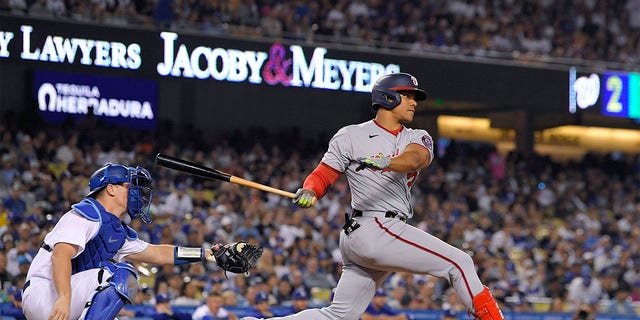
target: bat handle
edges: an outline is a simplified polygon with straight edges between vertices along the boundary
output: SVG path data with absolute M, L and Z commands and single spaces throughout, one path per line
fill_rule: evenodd
M 268 186 L 251 181 L 241 178 L 234 176 L 230 176 L 230 182 L 233 183 L 246 186 L 264 191 L 280 195 L 286 197 L 291 198 L 295 198 L 295 194 L 290 192 Z

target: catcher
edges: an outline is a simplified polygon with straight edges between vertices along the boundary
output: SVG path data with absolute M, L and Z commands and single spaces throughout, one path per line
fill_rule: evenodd
M 56 319 L 114 319 L 124 304 L 131 303 L 137 292 L 137 274 L 132 265 L 122 261 L 126 260 L 161 265 L 173 264 L 177 265 L 206 261 L 214 262 L 225 271 L 246 274 L 262 253 L 262 249 L 243 242 L 215 245 L 209 249 L 150 244 L 138 238 L 135 230 L 124 224 L 121 219 L 126 213 L 133 219 L 140 219 L 146 223 L 151 223 L 149 208 L 153 194 L 152 179 L 148 171 L 143 168 L 108 163 L 91 175 L 89 183 L 90 192 L 83 200 L 71 206 L 71 210 L 64 214 L 52 230 L 45 238 L 29 269 L 23 291 L 23 307 L 26 317 L 33 320 Z

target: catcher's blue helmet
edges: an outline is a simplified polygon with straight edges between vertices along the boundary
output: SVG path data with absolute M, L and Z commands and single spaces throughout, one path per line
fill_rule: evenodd
M 153 181 L 149 172 L 145 169 L 141 167 L 129 167 L 124 165 L 108 163 L 94 172 L 89 179 L 89 185 L 90 191 L 87 196 L 90 197 L 95 197 L 98 192 L 103 189 L 109 184 L 116 184 L 129 183 L 127 212 L 132 219 L 140 218 L 145 223 L 151 223 L 151 219 L 149 215 L 149 210 L 153 191 L 152 184 Z
M 379 107 L 383 107 L 387 109 L 392 109 L 401 103 L 401 97 L 398 91 L 411 91 L 415 92 L 415 101 L 422 101 L 426 99 L 426 92 L 418 88 L 418 80 L 413 76 L 406 73 L 392 73 L 380 77 L 375 83 L 372 90 L 372 107 L 377 110 Z
M 96 193 L 105 188 L 109 184 L 118 184 L 123 183 L 130 182 L 129 168 L 126 166 L 118 164 L 107 163 L 102 167 L 94 172 L 91 176 L 89 180 L 89 185 L 90 191 L 87 196 L 91 197 L 96 195 Z

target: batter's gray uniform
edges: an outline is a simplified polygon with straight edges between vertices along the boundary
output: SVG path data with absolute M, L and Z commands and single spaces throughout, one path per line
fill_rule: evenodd
M 473 297 L 483 291 L 484 287 L 476 273 L 473 261 L 468 254 L 425 232 L 406 223 L 399 218 L 412 218 L 411 189 L 420 172 L 401 173 L 388 170 L 355 170 L 359 165 L 356 159 L 382 153 L 390 158 L 401 154 L 409 144 L 417 144 L 427 149 L 433 160 L 433 141 L 427 131 L 405 128 L 395 134 L 379 126 L 373 119 L 363 123 L 342 128 L 333 137 L 322 162 L 339 172 L 346 173 L 351 191 L 353 209 L 360 211 L 362 216 L 353 218 L 359 224 L 358 228 L 348 234 L 341 232 L 340 249 L 344 263 L 342 273 L 331 305 L 324 308 L 306 310 L 294 315 L 274 319 L 299 319 L 303 320 L 340 319 L 353 320 L 358 319 L 372 299 L 376 290 L 391 272 L 406 272 L 432 275 L 449 279 L 462 301 L 469 310 L 473 310 Z M 399 214 L 391 219 L 388 212 Z

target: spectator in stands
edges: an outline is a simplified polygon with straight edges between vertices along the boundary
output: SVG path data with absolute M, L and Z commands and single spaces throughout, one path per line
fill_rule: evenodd
M 524 301 L 526 301 L 526 295 L 523 291 L 519 289 L 519 281 L 516 279 L 513 279 L 509 280 L 509 285 L 508 290 L 506 294 L 506 300 L 509 301 L 513 301 L 509 303 L 511 310 L 514 307 L 510 305 L 514 303 L 520 304 Z
M 220 293 L 224 290 L 228 289 L 227 286 L 225 279 L 220 275 L 215 273 L 211 273 L 205 283 L 204 287 L 203 292 L 207 292 Z
M 455 311 L 464 310 L 465 308 L 460 299 L 454 291 L 450 288 L 443 293 L 444 299 L 442 303 L 442 309 L 447 310 L 453 310 Z M 503 306 L 501 303 L 500 305 L 501 309 Z
M 145 284 L 143 284 L 138 291 L 134 299 L 133 305 L 146 305 L 153 304 L 154 300 L 153 292 L 153 288 L 149 287 Z
M 294 265 L 293 265 L 291 266 L 290 267 L 291 271 L 289 275 L 288 275 L 290 279 L 291 284 L 294 289 L 294 290 L 302 288 L 303 289 L 308 292 L 309 292 L 311 288 L 307 287 L 304 281 L 304 276 L 302 272 Z
M 170 305 L 171 299 L 167 294 L 161 293 L 156 295 L 155 300 L 155 306 L 151 308 L 144 309 L 140 311 L 136 311 L 135 314 L 136 317 L 147 317 L 151 318 L 155 320 L 191 320 L 192 318 L 190 314 L 173 310 Z
M 457 320 L 458 318 L 458 313 L 455 309 L 449 308 L 448 309 L 444 309 L 441 319 L 442 320 Z
M 172 193 L 167 196 L 163 210 L 166 214 L 171 214 L 175 217 L 183 219 L 186 214 L 193 214 L 193 202 L 191 196 L 187 192 L 185 183 L 181 182 L 176 185 L 175 189 Z
M 222 306 L 225 307 L 237 307 L 238 305 L 237 295 L 236 294 L 233 290 L 228 289 L 223 291 L 221 295 L 223 300 Z
M 416 296 L 423 298 L 423 302 L 418 304 L 413 304 L 416 306 L 421 305 L 423 310 L 426 309 L 440 309 L 440 303 L 436 297 L 441 296 L 441 288 L 437 288 L 437 281 L 433 277 L 429 276 L 424 276 L 424 278 L 421 277 L 415 280 L 413 286 Z M 451 302 L 455 301 L 457 307 L 460 306 L 460 299 L 454 294 L 447 295 L 447 300 Z
M 307 292 L 301 289 L 298 289 L 293 292 L 292 296 L 291 305 L 278 314 L 276 316 L 285 316 L 297 313 L 304 310 L 308 307 L 310 297 Z
M 173 24 L 176 14 L 175 12 L 177 1 L 169 0 L 160 0 L 155 2 L 155 5 L 153 9 L 153 16 L 155 23 L 157 27 L 166 29 L 170 28 Z
M 2 186 L 0 195 L 3 199 L 9 195 L 8 190 L 12 188 L 14 184 L 18 182 L 21 175 L 17 165 L 17 157 L 15 152 L 8 152 L 2 155 L 2 169 L 0 169 L 0 186 Z
M 13 277 L 7 272 L 7 258 L 6 253 L 4 250 L 0 250 L 0 290 L 4 291 L 5 293 L 8 288 L 8 285 L 11 281 Z
M 257 238 L 256 239 L 260 237 L 260 233 L 256 227 L 253 223 L 252 219 L 244 219 L 246 220 L 242 221 L 242 225 L 236 230 L 235 234 L 239 237 L 243 239 L 253 238 Z
M 539 279 L 544 277 L 544 273 L 539 275 L 535 270 L 531 270 L 526 272 L 526 277 L 522 284 L 520 290 L 525 293 L 527 299 L 532 298 L 541 298 L 546 296 L 543 285 Z
M 392 288 L 390 294 L 387 299 L 388 303 L 391 307 L 396 309 L 401 308 L 407 308 L 412 299 L 411 295 L 408 288 L 408 284 L 405 280 L 401 280 L 396 283 Z
M 550 288 L 554 288 L 550 292 L 548 296 L 551 300 L 549 310 L 549 312 L 566 312 L 567 290 L 564 288 L 563 281 L 557 278 L 553 278 L 550 282 L 552 282 Z
M 220 220 L 220 221 L 222 228 L 217 229 L 215 232 L 216 237 L 220 240 L 225 239 L 229 240 L 230 241 L 235 238 L 236 232 L 234 225 L 233 218 L 232 218 L 228 216 L 223 216 Z
M 199 281 L 194 280 L 190 278 L 183 281 L 179 296 L 174 299 L 173 304 L 179 306 L 197 306 L 201 305 L 202 299 L 202 288 L 199 284 Z
M 281 7 L 277 6 L 273 8 L 266 7 L 262 9 L 262 18 L 260 19 L 260 23 L 261 33 L 268 36 L 273 37 L 281 37 L 283 30 L 283 25 L 280 19 L 280 8 Z
M 9 219 L 16 221 L 22 221 L 24 215 L 27 210 L 26 202 L 22 198 L 22 194 L 23 192 L 21 183 L 16 181 L 11 186 L 10 194 L 3 199 L 3 207 L 7 209 L 9 213 Z
M 179 268 L 165 266 L 164 268 L 166 278 L 164 278 L 168 286 L 167 291 L 168 294 L 171 298 L 173 300 L 180 296 L 182 292 L 185 282 L 183 275 Z
M 78 149 L 77 142 L 78 144 L 78 136 L 74 133 L 67 137 L 59 137 L 59 145 L 56 151 L 55 160 L 66 165 L 72 162 L 74 157 L 73 155 Z
M 532 307 L 530 303 L 526 298 L 522 297 L 509 301 L 509 309 L 513 312 L 519 313 L 522 312 L 530 312 L 532 311 Z
M 14 277 L 22 273 L 20 266 L 21 262 L 24 263 L 24 255 L 28 254 L 29 246 L 29 242 L 19 239 L 14 247 L 8 250 L 7 255 L 7 259 L 8 263 L 7 266 L 7 270 L 10 275 Z M 22 261 L 21 261 L 20 257 L 23 257 Z
M 192 314 L 193 320 L 236 320 L 237 318 L 234 314 L 223 307 L 223 298 L 221 293 L 215 291 L 211 291 L 207 296 L 204 304 L 198 307 Z
M 20 289 L 14 288 L 12 286 L 11 290 L 8 290 L 8 302 L 12 303 L 9 305 L 5 305 L 1 311 L 1 315 L 15 318 L 17 320 L 27 320 L 22 310 L 22 293 Z
M 579 276 L 574 278 L 569 285 L 568 290 L 568 295 L 567 299 L 570 305 L 570 311 L 580 310 L 581 307 L 586 306 L 590 306 L 598 302 L 603 293 L 600 281 L 599 279 L 593 277 L 591 270 L 587 267 L 585 267 Z
M 331 282 L 328 277 L 332 276 L 331 274 L 327 274 L 321 273 L 318 263 L 318 259 L 314 257 L 308 257 L 303 274 L 304 283 L 305 287 L 309 288 L 332 289 L 338 282 Z
M 264 275 L 255 275 L 251 276 L 248 278 L 249 286 L 250 289 L 255 289 L 256 296 L 259 292 L 266 292 L 268 293 L 270 297 L 270 302 L 272 302 L 271 296 L 270 294 L 273 290 L 272 289 L 264 277 L 268 277 L 270 275 L 266 274 L 262 274 Z M 247 298 L 250 302 L 253 298 L 248 294 L 247 293 Z M 256 297 L 253 297 L 254 301 Z
M 243 316 L 249 316 L 259 318 L 269 318 L 274 317 L 274 314 L 270 307 L 269 294 L 264 291 L 258 291 L 255 296 L 254 302 L 251 309 Z
M 506 157 L 504 182 L 499 182 L 487 168 L 485 152 L 468 152 L 466 143 L 458 143 L 459 152 L 447 162 L 447 167 L 437 163 L 427 179 L 421 181 L 415 199 L 424 203 L 424 207 L 416 206 L 416 218 L 421 217 L 424 228 L 441 228 L 441 234 L 448 234 L 453 226 L 450 222 L 439 224 L 446 199 L 463 215 L 473 216 L 479 212 L 474 206 L 479 197 L 488 197 L 494 201 L 496 219 L 512 215 L 523 233 L 532 224 L 535 237 L 525 240 L 533 245 L 531 258 L 537 266 L 547 265 L 535 273 L 544 289 L 542 296 L 553 299 L 551 312 L 567 312 L 563 308 L 567 294 L 566 288 L 572 279 L 580 277 L 583 252 L 595 251 L 594 268 L 611 267 L 608 252 L 619 262 L 614 265 L 624 270 L 618 272 L 631 287 L 633 301 L 640 301 L 640 283 L 637 276 L 640 272 L 640 258 L 626 256 L 626 252 L 638 252 L 633 230 L 638 229 L 638 220 L 633 218 L 638 210 L 637 185 L 639 168 L 637 155 L 626 158 L 629 164 L 607 162 L 608 155 L 592 155 L 569 165 L 543 157 L 521 158 L 512 155 Z M 1 172 L 14 177 L 5 185 L 0 184 L 0 194 L 8 196 L 14 181 L 30 188 L 36 198 L 48 204 L 48 208 L 43 208 L 38 224 L 42 229 L 43 217 L 50 213 L 52 221 L 59 218 L 71 195 L 58 190 L 66 178 L 54 174 L 46 167 L 55 154 L 55 145 L 47 147 L 47 142 L 38 142 L 37 134 L 31 134 L 38 161 L 43 165 L 37 174 L 32 175 L 38 184 L 28 183 L 31 167 L 17 161 L 17 150 L 21 149 L 23 140 L 14 132 L 3 131 L 10 127 L 3 124 L 0 128 L 3 138 L 0 142 L 0 154 L 3 160 Z M 294 238 L 307 236 L 304 216 L 294 218 L 287 201 L 276 201 L 269 204 L 276 223 L 264 223 L 265 229 L 278 228 L 286 224 L 294 236 L 287 236 L 288 252 L 277 230 L 268 234 L 260 231 L 259 240 L 274 246 L 274 268 L 279 276 L 287 274 L 294 280 L 293 272 L 301 272 L 295 265 L 299 249 Z M 490 247 L 488 238 L 480 240 L 482 248 L 473 259 L 478 263 L 479 273 L 485 280 L 508 273 L 503 284 L 507 287 L 510 279 L 517 279 L 524 283 L 528 279 L 516 260 L 497 252 L 501 246 Z M 225 183 L 210 188 L 218 197 L 212 203 L 213 210 L 218 207 L 229 210 L 210 219 L 217 223 L 233 214 L 238 220 L 245 219 L 244 199 L 266 202 L 241 189 L 228 190 Z M 393 308 L 407 308 L 413 296 L 419 296 L 424 300 L 432 300 L 415 281 L 411 283 L 395 281 L 388 288 Z M 9 220 L 2 226 L 0 209 L 0 230 L 6 255 L 12 248 L 23 247 L 24 253 L 34 248 L 32 241 L 23 242 L 19 239 L 21 220 Z M 538 180 L 541 169 L 548 178 L 545 187 L 553 190 L 558 200 L 549 207 L 541 207 L 537 200 L 537 186 L 528 182 Z M 172 228 L 168 228 L 161 243 L 175 243 L 188 241 L 182 230 L 192 225 L 183 218 L 176 218 L 171 222 Z M 238 296 L 247 291 L 246 286 L 233 284 L 246 282 L 244 277 L 237 276 L 223 286 L 237 291 L 226 290 L 223 294 L 226 306 L 237 306 Z M 322 205 L 341 220 L 340 208 L 346 201 L 339 185 L 320 201 L 331 198 L 331 202 Z M 279 171 L 271 171 L 273 181 L 279 181 L 301 167 L 306 159 L 292 157 L 287 166 L 277 166 Z M 323 233 L 324 240 L 313 244 L 307 261 L 317 253 L 316 247 L 331 253 L 328 243 L 335 242 L 341 229 L 339 225 L 330 232 Z M 250 160 L 236 161 L 247 156 L 248 149 L 225 147 L 227 165 L 249 165 Z M 612 245 L 589 245 L 591 236 L 605 242 L 605 235 L 624 246 L 621 256 Z M 491 236 L 493 221 L 480 211 L 477 227 Z M 335 219 L 320 211 L 315 225 L 335 226 Z M 179 289 L 185 281 L 179 270 L 168 269 L 167 274 L 176 274 L 176 284 Z M 78 146 L 86 159 L 91 159 L 92 143 Z M 439 308 L 441 292 L 435 289 L 430 310 Z M 193 152 L 185 142 L 175 149 L 176 154 Z M 173 181 L 175 177 L 171 172 L 165 172 L 158 180 Z M 602 176 L 616 182 L 613 188 L 602 184 Z M 34 213 L 36 204 L 26 202 L 26 213 Z M 14 249 L 13 270 L 19 270 L 18 255 Z M 578 222 L 585 232 L 581 238 L 572 222 Z M 593 273 L 592 280 L 602 280 L 609 274 Z M 210 239 L 221 241 L 213 232 L 218 228 L 209 228 Z M 514 268 L 497 268 L 508 261 L 518 266 Z M 215 155 L 207 154 L 206 162 L 217 163 Z M 446 283 L 435 279 L 435 288 L 446 287 Z M 615 286 L 606 286 L 613 293 L 610 298 L 618 295 Z M 166 287 L 161 271 L 156 281 Z M 632 173 L 619 180 L 618 171 Z M 620 197 L 621 190 L 628 190 L 628 197 Z M 482 195 L 476 192 L 483 189 L 491 191 Z M 519 242 L 515 236 L 513 246 L 519 248 Z M 304 277 L 299 275 L 297 284 L 303 283 Z M 506 293 L 501 289 L 495 289 L 494 294 Z M 264 141 L 277 140 L 264 135 Z M 291 297 L 277 300 L 287 303 Z M 317 157 L 316 153 L 310 152 L 308 157 Z M 280 146 L 284 157 L 286 146 Z M 27 238 L 34 238 L 28 229 Z M 0 270 L 3 255 L 0 250 Z M 455 220 L 463 225 L 465 219 Z M 187 189 L 194 187 L 186 182 Z M 276 296 L 277 290 L 269 292 Z
M 2 242 L 1 246 L 3 251 L 7 254 L 7 270 L 9 270 L 9 265 L 12 261 L 8 260 L 11 258 L 8 254 L 9 251 L 13 248 L 15 248 L 16 242 L 15 244 L 13 233 L 15 232 L 14 227 L 15 226 L 9 226 L 9 230 L 2 235 Z M 16 263 L 17 262 L 16 257 L 13 257 L 13 261 L 14 259 Z M 9 272 L 10 274 L 14 274 L 10 271 Z
M 12 224 L 12 222 L 9 218 L 9 214 L 8 210 L 4 207 L 3 202 L 4 201 L 0 201 L 0 234 L 4 234 L 9 228 L 9 224 Z M 3 243 L 0 246 L 0 248 L 5 249 L 7 248 L 4 245 L 4 241 L 0 241 Z
M 606 313 L 616 314 L 633 315 L 639 315 L 635 310 L 633 305 L 631 303 L 630 293 L 629 289 L 625 284 L 616 291 L 614 296 L 611 300 L 609 305 L 607 306 Z
M 594 320 L 596 319 L 597 309 L 597 305 L 595 304 L 587 304 L 580 306 L 580 308 L 574 311 L 573 315 L 571 319 L 574 320 Z
M 18 257 L 19 271 L 19 275 L 22 276 L 26 276 L 28 272 L 33 257 L 27 253 L 23 254 Z
M 291 301 L 293 290 L 293 288 L 289 280 L 288 276 L 284 275 L 278 279 L 276 287 L 274 289 L 273 294 L 278 304 L 282 305 L 284 303 Z
M 28 6 L 26 0 L 10 0 L 8 4 L 9 9 L 10 7 L 10 12 L 13 14 L 19 15 L 23 15 L 27 12 Z
M 378 288 L 375 293 L 372 301 L 361 316 L 361 320 L 380 320 L 384 319 L 391 320 L 405 320 L 409 319 L 407 314 L 398 312 L 390 307 L 387 303 L 387 296 L 383 288 Z
M 271 273 L 267 273 L 265 274 L 266 278 L 265 285 L 265 291 L 269 292 L 273 298 L 273 294 L 276 290 L 276 288 L 278 284 L 278 278 L 276 274 L 272 272 Z
M 640 302 L 640 280 L 637 280 L 632 287 L 633 288 L 631 293 L 630 296 L 630 297 L 633 302 Z
M 208 197 L 207 192 L 201 184 L 197 184 L 194 188 L 192 202 L 194 209 L 194 215 L 198 215 L 204 217 L 206 220 L 207 213 L 211 207 L 211 201 Z

